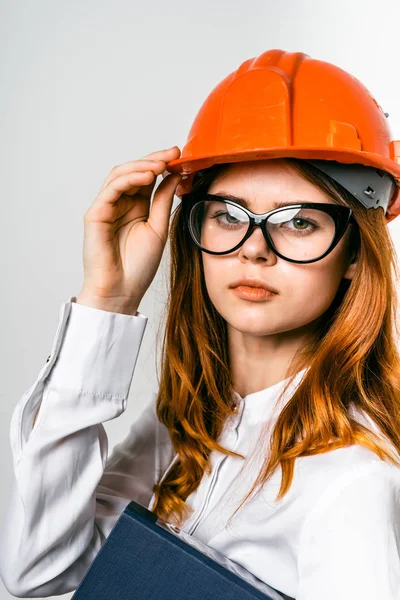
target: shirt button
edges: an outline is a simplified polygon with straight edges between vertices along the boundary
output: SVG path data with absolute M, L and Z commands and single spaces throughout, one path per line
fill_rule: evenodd
M 46 363 L 49 362 L 49 361 L 51 357 L 51 355 L 49 355 L 46 361 Z
M 171 525 L 170 523 L 170 528 L 176 533 L 180 533 L 180 528 L 174 525 Z

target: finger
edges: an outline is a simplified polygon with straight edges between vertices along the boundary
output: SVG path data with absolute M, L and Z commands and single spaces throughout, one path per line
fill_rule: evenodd
M 148 187 L 155 183 L 156 177 L 152 171 L 146 171 L 144 172 L 136 172 L 123 175 L 114 179 L 100 192 L 89 210 L 104 207 L 105 205 L 114 206 L 122 194 L 129 195 L 134 195 L 143 185 Z
M 142 157 L 144 159 L 149 159 L 156 160 L 160 159 L 166 162 L 170 162 L 168 161 L 174 160 L 180 156 L 181 152 L 178 146 L 173 146 L 171 148 L 154 152 Z
M 168 235 L 169 223 L 171 208 L 173 203 L 174 193 L 182 177 L 180 174 L 172 174 L 162 181 L 155 192 L 148 219 L 149 224 L 162 240 L 165 244 Z
M 166 165 L 165 161 L 159 160 L 152 160 L 138 159 L 140 160 L 131 161 L 117 166 L 112 169 L 107 177 L 103 183 L 101 189 L 107 186 L 112 180 L 121 175 L 136 171 L 141 172 L 152 170 L 157 176 L 164 170 Z
M 180 156 L 180 150 L 178 146 L 174 146 L 168 149 L 154 152 L 136 161 L 131 161 L 115 167 L 111 170 L 108 176 L 101 186 L 100 191 L 102 191 L 115 177 L 133 170 L 147 170 L 151 169 L 157 175 L 161 174 L 166 169 L 166 163 Z M 145 191 L 146 198 L 150 199 L 153 189 L 155 180 L 152 187 Z

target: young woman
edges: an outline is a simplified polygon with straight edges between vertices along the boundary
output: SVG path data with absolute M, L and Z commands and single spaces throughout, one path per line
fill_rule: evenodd
M 39 597 L 64 594 L 76 588 L 130 499 L 135 500 L 239 563 L 279 591 L 298 600 L 400 599 L 400 363 L 396 340 L 396 257 L 386 223 L 399 214 L 399 168 L 383 112 L 358 81 L 337 68 L 300 54 L 273 50 L 245 63 L 213 91 L 199 113 L 182 155 L 177 145 L 113 168 L 85 217 L 84 256 L 85 280 L 80 294 L 63 304 L 51 355 L 35 382 L 15 406 L 10 431 L 15 480 L 1 534 L 0 572 L 7 589 L 16 596 Z M 158 269 L 168 238 L 171 252 L 171 278 L 159 389 L 109 458 L 104 422 L 124 412 L 147 318 L 137 310 Z M 174 192 L 182 198 L 169 225 Z M 326 123 L 328 134 L 317 145 L 317 133 Z M 331 91 L 347 100 L 329 104 Z M 150 201 L 156 178 L 166 174 Z M 301 116 L 301 103 L 308 94 L 307 113 Z

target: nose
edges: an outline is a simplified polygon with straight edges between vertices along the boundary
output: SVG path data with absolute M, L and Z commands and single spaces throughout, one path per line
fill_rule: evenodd
M 242 259 L 255 260 L 270 260 L 276 256 L 272 249 L 269 246 L 265 238 L 260 226 L 256 225 L 250 235 L 245 241 L 239 249 L 239 255 Z

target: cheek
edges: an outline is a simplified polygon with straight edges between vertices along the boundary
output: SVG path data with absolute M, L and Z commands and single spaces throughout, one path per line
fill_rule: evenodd
M 300 282 L 293 281 L 285 288 L 285 292 L 282 296 L 284 302 L 291 306 L 296 313 L 301 314 L 311 314 L 318 316 L 324 312 L 329 306 L 333 300 L 337 289 L 337 287 L 330 277 L 304 277 Z
M 336 255 L 332 256 L 328 255 L 325 259 L 305 266 L 289 264 L 282 266 L 282 279 L 285 283 L 282 295 L 282 299 L 286 307 L 297 315 L 304 315 L 305 319 L 309 321 L 319 317 L 327 310 L 335 298 L 343 273 L 343 265 Z
M 221 293 L 225 287 L 229 286 L 230 281 L 224 261 L 221 258 L 210 255 L 203 255 L 203 267 L 206 287 L 211 299 L 216 294 L 221 294 Z M 232 279 L 234 279 L 234 275 Z

